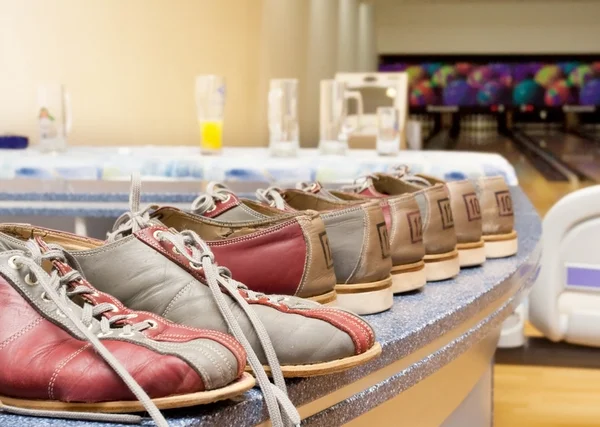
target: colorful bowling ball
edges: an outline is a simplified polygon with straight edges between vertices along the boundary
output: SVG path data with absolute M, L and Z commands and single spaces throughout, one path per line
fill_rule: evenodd
M 557 65 L 545 65 L 535 74 L 534 80 L 544 88 L 548 88 L 556 81 L 562 78 L 563 76 L 561 68 Z
M 582 64 L 577 67 L 569 74 L 568 81 L 570 85 L 578 87 L 583 87 L 587 81 L 591 80 L 594 74 L 591 66 L 586 64 Z
M 433 75 L 432 81 L 434 86 L 439 87 L 445 87 L 456 78 L 457 74 L 453 66 L 448 65 L 444 65 L 437 70 Z
M 506 93 L 508 90 L 503 84 L 498 81 L 491 81 L 484 84 L 482 88 L 477 92 L 477 103 L 480 105 L 490 106 L 491 105 L 498 105 L 506 103 Z
M 473 70 L 469 75 L 467 81 L 473 88 L 479 89 L 483 87 L 483 85 L 491 79 L 493 75 L 492 69 L 488 66 L 480 66 Z
M 561 69 L 564 75 L 567 75 L 571 73 L 579 64 L 578 62 L 562 62 L 557 64 Z
M 493 79 L 499 81 L 503 85 L 507 87 L 512 86 L 512 80 L 513 82 L 512 73 L 512 67 L 507 64 L 497 63 L 499 64 L 491 64 L 490 68 L 492 71 Z
M 547 89 L 545 94 L 544 101 L 545 105 L 550 106 L 560 106 L 572 103 L 573 102 L 571 89 L 568 84 L 566 80 L 562 79 L 555 82 Z
M 444 64 L 440 63 L 426 63 L 422 64 L 423 68 L 429 76 L 433 76 L 442 66 Z
M 473 68 L 473 64 L 465 62 L 460 62 L 462 63 L 456 63 L 455 65 L 455 69 L 458 74 L 464 77 L 465 77 L 470 73 Z
M 513 68 L 513 78 L 516 83 L 529 79 L 534 77 L 534 74 L 531 69 L 530 64 L 526 63 L 516 64 Z
M 410 94 L 409 101 L 411 106 L 421 106 L 432 105 L 436 104 L 437 98 L 435 90 L 429 81 L 425 80 L 419 82 L 411 89 Z
M 581 105 L 591 105 L 600 106 L 600 78 L 594 78 L 585 83 L 585 85 L 581 88 L 579 97 Z
M 461 80 L 455 80 L 451 82 L 444 88 L 443 95 L 443 101 L 444 105 L 459 106 L 471 106 L 476 105 L 476 98 L 477 90 L 468 84 L 466 80 L 459 79 Z
M 527 79 L 515 85 L 513 92 L 513 102 L 518 105 L 543 105 L 544 99 L 544 88 L 532 79 Z
M 423 79 L 425 76 L 425 71 L 421 66 L 417 65 L 413 65 L 406 68 L 406 71 L 408 75 L 409 86 L 412 87 L 419 81 Z

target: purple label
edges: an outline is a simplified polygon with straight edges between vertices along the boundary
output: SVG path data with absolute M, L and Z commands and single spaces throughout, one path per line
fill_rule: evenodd
M 569 287 L 596 289 L 600 290 L 600 266 L 588 265 L 567 265 L 567 277 L 566 286 Z

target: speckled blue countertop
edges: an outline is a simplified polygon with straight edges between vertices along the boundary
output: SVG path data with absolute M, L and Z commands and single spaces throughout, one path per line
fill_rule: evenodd
M 368 317 L 383 348 L 382 356 L 366 365 L 345 372 L 321 377 L 288 381 L 290 395 L 294 403 L 299 406 L 331 393 L 421 349 L 449 331 L 458 327 L 500 301 L 498 307 L 457 338 L 395 375 L 304 420 L 303 425 L 318 426 L 343 424 L 402 392 L 447 364 L 482 339 L 501 323 L 518 304 L 522 296 L 532 284 L 539 270 L 539 242 L 541 235 L 541 222 L 532 205 L 519 188 L 513 188 L 517 232 L 519 236 L 519 253 L 514 257 L 487 261 L 483 267 L 462 270 L 456 279 L 428 284 L 422 291 L 404 296 L 396 296 L 393 308 L 386 312 Z M 236 400 L 184 410 L 164 411 L 171 425 L 176 427 L 193 426 L 255 425 L 267 419 L 260 392 L 252 390 Z M 68 421 L 0 415 L 0 426 L 54 427 L 111 426 L 116 424 Z M 149 420 L 143 425 L 153 425 Z

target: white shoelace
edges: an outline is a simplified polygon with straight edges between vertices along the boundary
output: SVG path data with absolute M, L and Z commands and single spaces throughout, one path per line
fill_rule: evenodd
M 60 277 L 55 269 L 48 275 L 41 266 L 43 261 L 57 259 L 60 251 L 55 247 L 43 254 L 35 241 L 30 240 L 27 244 L 28 254 L 16 255 L 10 258 L 9 263 L 14 269 L 29 268 L 25 280 L 32 286 L 41 286 L 44 290 L 43 298 L 54 303 L 57 307 L 57 313 L 69 319 L 103 359 L 123 381 L 140 402 L 155 422 L 158 427 L 169 427 L 167 422 L 151 399 L 124 367 L 88 328 L 97 316 L 113 308 L 110 304 L 93 306 L 84 302 L 82 317 L 80 319 L 69 306 L 74 303 L 69 299 L 73 296 L 86 293 L 89 289 L 82 286 L 68 292 L 66 285 L 77 277 L 78 272 L 72 272 Z M 30 416 L 58 418 L 79 419 L 125 423 L 140 423 L 143 418 L 133 415 L 108 414 L 81 412 L 51 411 L 26 409 L 5 405 L 0 402 L 0 411 L 21 415 Z M 129 325 L 124 328 L 115 329 L 110 326 L 118 320 L 102 318 L 100 321 L 101 333 L 131 333 L 132 329 L 141 330 L 145 329 L 144 322 L 137 325 Z
M 258 200 L 269 205 L 270 206 L 284 211 L 286 203 L 281 193 L 281 189 L 277 187 L 269 187 L 265 189 L 260 189 L 256 190 L 256 196 Z
M 239 292 L 246 292 L 249 299 L 267 298 L 275 304 L 285 303 L 286 296 L 267 296 L 261 293 L 251 291 L 240 283 L 232 279 L 229 271 L 215 263 L 214 256 L 207 244 L 193 231 L 176 232 L 170 229 L 157 232 L 157 238 L 168 241 L 188 260 L 191 268 L 202 269 L 217 306 L 233 335 L 242 345 L 247 352 L 248 362 L 253 370 L 264 398 L 273 427 L 283 427 L 291 424 L 300 425 L 301 417 L 287 395 L 285 382 L 277 356 L 269 336 L 260 319 Z M 150 206 L 140 210 L 140 198 L 141 184 L 139 176 L 135 173 L 132 177 L 130 196 L 130 211 L 122 215 L 116 222 L 112 232 L 108 233 L 107 240 L 111 242 L 136 231 L 157 224 L 150 220 L 150 212 L 156 207 Z M 254 328 L 271 369 L 271 373 L 275 384 L 271 383 L 262 365 L 223 295 L 224 290 L 242 309 Z
M 224 202 L 228 201 L 233 193 L 228 187 L 223 184 L 216 182 L 210 182 L 207 186 L 206 191 L 198 196 L 192 203 L 191 207 L 191 211 L 199 215 L 202 215 L 215 209 L 217 201 Z
M 360 193 L 366 189 L 372 184 L 372 180 L 376 180 L 379 178 L 375 175 L 367 175 L 361 176 L 355 179 L 352 184 L 346 185 L 341 187 L 341 190 L 356 193 Z
M 414 175 L 410 173 L 410 169 L 408 165 L 397 165 L 390 168 L 389 174 L 406 182 L 417 185 L 426 187 L 430 187 L 432 185 L 427 179 Z

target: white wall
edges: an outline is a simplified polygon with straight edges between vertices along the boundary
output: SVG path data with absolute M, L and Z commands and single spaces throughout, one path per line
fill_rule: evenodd
M 260 142 L 263 129 L 255 120 L 253 105 L 258 95 L 257 85 L 262 1 L 255 0 L 30 0 L 24 1 L 0 0 L 0 133 L 11 132 L 36 136 L 37 85 L 41 82 L 63 82 L 71 92 L 74 122 L 71 144 L 197 144 L 199 136 L 196 120 L 193 87 L 194 75 L 204 73 L 224 74 L 227 80 L 228 92 L 224 137 L 228 145 L 244 145 L 249 141 Z
M 493 53 L 589 53 L 600 52 L 600 1 L 568 0 L 559 1 L 511 0 L 456 0 L 452 1 L 436 0 L 377 0 L 376 8 L 377 49 L 379 53 L 472 53 L 476 54 Z

